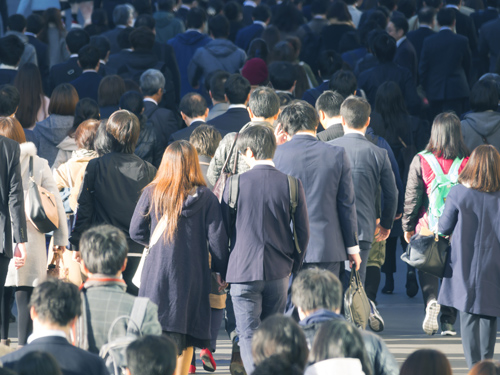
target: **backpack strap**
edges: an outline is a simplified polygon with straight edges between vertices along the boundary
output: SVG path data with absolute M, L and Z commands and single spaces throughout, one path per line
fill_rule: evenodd
M 440 177 L 445 175 L 444 174 L 441 166 L 434 155 L 430 152 L 426 151 L 424 151 L 419 154 L 427 161 L 427 162 L 431 168 L 436 177 Z
M 136 324 L 128 324 L 127 331 L 127 335 L 134 335 L 138 336 L 142 335 L 141 330 L 142 325 L 145 317 L 149 299 L 145 297 L 136 297 L 133 306 L 132 310 L 130 314 L 130 319 Z M 139 332 L 135 329 L 138 328 Z
M 298 203 L 298 182 L 296 178 L 292 176 L 288 175 L 288 181 L 290 196 L 290 212 L 292 221 L 293 229 L 293 233 L 296 251 L 300 254 L 301 250 L 298 241 L 296 230 L 295 218 L 295 214 Z
M 463 160 L 463 158 L 455 158 L 451 167 L 448 173 L 450 181 L 454 183 L 458 182 L 459 170 Z

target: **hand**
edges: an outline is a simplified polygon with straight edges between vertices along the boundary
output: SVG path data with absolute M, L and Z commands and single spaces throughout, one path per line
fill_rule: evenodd
M 407 243 L 411 243 L 410 242 L 411 237 L 415 234 L 415 231 L 410 231 L 406 232 L 405 230 L 404 234 L 404 238 Z
M 18 269 L 25 265 L 25 263 L 27 256 L 26 246 L 25 243 L 18 243 L 17 246 L 19 250 L 20 254 L 21 255 L 14 255 L 14 260 L 15 268 Z
M 352 268 L 354 264 L 355 267 L 355 270 L 359 270 L 362 261 L 360 256 L 358 252 L 357 254 L 349 254 L 348 256 L 351 268 Z
M 80 251 L 73 251 L 72 260 L 78 263 L 81 263 L 81 255 Z
M 402 217 L 402 213 L 399 214 L 398 213 L 394 219 L 395 221 L 400 219 Z
M 222 279 L 220 274 L 218 273 L 216 273 L 216 280 L 219 286 L 218 291 L 220 292 L 227 288 L 228 287 L 228 283 L 223 280 Z
M 281 127 L 281 124 L 277 124 L 279 125 L 275 128 L 275 134 L 277 145 L 280 145 L 285 143 L 290 140 L 288 134 L 283 131 Z
M 390 229 L 387 229 L 378 224 L 377 227 L 375 234 L 375 239 L 378 243 L 379 242 L 386 240 L 388 238 L 391 231 Z

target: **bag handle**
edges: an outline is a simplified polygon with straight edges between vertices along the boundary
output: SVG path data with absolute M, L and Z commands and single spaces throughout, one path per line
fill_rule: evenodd
M 29 161 L 29 175 L 30 179 L 34 180 L 33 177 L 34 176 L 33 171 L 33 156 L 30 156 Z
M 226 168 L 231 156 L 236 144 L 239 133 L 236 133 L 235 138 L 230 149 L 230 151 L 227 157 L 226 158 L 225 162 L 223 166 L 222 171 L 221 173 L 225 173 L 223 172 L 227 169 Z M 233 174 L 235 171 L 234 169 Z

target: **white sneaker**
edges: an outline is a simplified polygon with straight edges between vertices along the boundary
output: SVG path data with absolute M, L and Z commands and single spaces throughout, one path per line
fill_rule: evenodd
M 434 298 L 427 305 L 426 310 L 426 314 L 423 323 L 422 327 L 425 333 L 429 335 L 433 335 L 437 332 L 439 328 L 438 321 L 438 317 L 440 310 L 440 306 Z
M 383 331 L 384 327 L 384 321 L 376 307 L 375 303 L 371 300 L 369 300 L 371 309 L 369 319 L 369 325 L 371 329 L 375 332 L 379 332 Z

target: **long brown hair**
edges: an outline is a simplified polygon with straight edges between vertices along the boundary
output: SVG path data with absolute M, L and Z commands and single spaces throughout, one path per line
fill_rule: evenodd
M 467 164 L 459 176 L 458 182 L 479 191 L 486 192 L 493 192 L 500 191 L 500 155 L 494 146 L 490 145 L 479 145 L 473 152 Z
M 0 135 L 13 140 L 20 144 L 26 142 L 25 134 L 21 125 L 18 120 L 14 117 L 0 117 Z
M 18 109 L 16 113 L 16 117 L 19 121 L 23 128 L 29 128 L 35 125 L 38 112 L 43 103 L 44 94 L 40 72 L 37 66 L 31 63 L 26 63 L 20 67 L 14 81 L 14 85 L 18 90 L 21 98 Z
M 431 136 L 428 144 L 426 147 L 426 151 L 428 151 L 439 157 L 446 159 L 453 160 L 458 157 L 462 158 L 468 156 L 470 153 L 464 142 L 461 130 L 461 123 L 459 118 L 453 113 L 445 112 L 436 116 L 432 125 Z
M 164 153 L 162 160 L 155 178 L 149 185 L 154 186 L 150 215 L 154 206 L 154 213 L 159 220 L 164 215 L 168 215 L 166 237 L 167 241 L 172 241 L 177 229 L 179 218 L 181 214 L 183 204 L 191 190 L 197 186 L 206 186 L 204 178 L 199 165 L 198 156 L 195 148 L 188 141 L 183 140 L 175 142 L 168 146 Z

